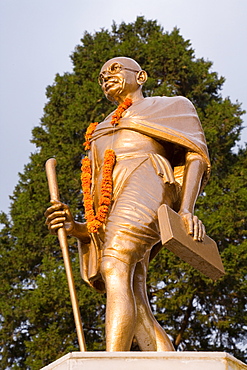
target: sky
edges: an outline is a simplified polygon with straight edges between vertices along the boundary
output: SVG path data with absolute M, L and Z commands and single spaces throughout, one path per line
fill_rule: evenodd
M 242 108 L 247 110 L 247 75 L 246 70 L 247 48 L 247 24 L 246 20 L 247 8 L 247 0 L 126 0 L 119 2 L 112 0 L 105 2 L 98 0 L 0 0 L 0 143 L 0 169 L 1 173 L 0 190 L 0 209 L 8 214 L 10 203 L 9 196 L 13 194 L 14 189 L 20 179 L 18 173 L 23 173 L 25 164 L 29 163 L 30 152 L 35 152 L 35 146 L 30 143 L 32 129 L 40 123 L 46 101 L 45 91 L 47 86 L 53 84 L 56 73 L 62 74 L 72 70 L 70 56 L 82 38 L 85 30 L 91 33 L 99 31 L 103 28 L 110 29 L 114 20 L 117 24 L 134 22 L 137 16 L 143 16 L 148 20 L 156 20 L 167 31 L 172 31 L 173 27 L 178 27 L 182 36 L 190 40 L 196 56 L 213 62 L 212 70 L 226 78 L 222 93 L 223 97 L 230 97 L 231 101 L 242 103 Z M 247 142 L 247 128 L 243 130 L 240 146 Z M 247 116 L 243 115 L 244 126 L 247 126 Z

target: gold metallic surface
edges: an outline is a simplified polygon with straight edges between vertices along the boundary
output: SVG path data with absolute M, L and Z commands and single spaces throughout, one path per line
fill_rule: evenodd
M 174 253 L 186 262 L 207 276 L 214 280 L 217 280 L 225 274 L 224 268 L 218 250 L 216 243 L 206 235 L 202 242 L 195 241 L 187 234 L 181 217 L 169 207 L 164 204 L 158 209 L 158 216 L 162 241 L 162 245 Z
M 67 278 L 71 300 L 77 333 L 80 351 L 86 351 L 86 345 L 82 325 L 78 302 L 76 294 L 73 276 L 71 264 L 69 255 L 67 239 L 67 234 L 64 227 L 60 227 L 57 231 L 59 241 L 62 252 Z M 59 201 L 59 194 L 57 182 L 55 169 L 56 165 L 56 161 L 53 157 L 46 161 L 46 171 L 51 201 Z
M 158 220 L 158 209 L 164 204 L 178 212 L 191 239 L 201 244 L 205 236 L 205 229 L 201 221 L 193 214 L 196 199 L 208 180 L 210 169 L 209 159 L 204 134 L 198 116 L 191 102 L 183 97 L 155 97 L 143 98 L 142 87 L 148 76 L 134 60 L 122 57 L 112 59 L 105 63 L 100 72 L 100 83 L 105 96 L 111 101 L 121 105 L 127 97 L 132 100 L 132 104 L 123 114 L 116 127 L 110 125 L 113 112 L 102 122 L 97 127 L 92 136 L 90 155 L 92 170 L 92 185 L 91 190 L 96 213 L 99 202 L 104 154 L 107 149 L 114 149 L 116 156 L 116 163 L 113 170 L 113 187 L 112 202 L 106 221 L 96 234 L 88 234 L 85 224 L 76 223 L 73 218 L 67 205 L 56 201 L 45 213 L 49 230 L 54 234 L 62 225 L 68 234 L 77 236 L 82 278 L 96 289 L 107 294 L 106 317 L 106 341 L 107 351 L 129 351 L 134 335 L 142 351 L 170 351 L 174 350 L 170 339 L 154 318 L 147 298 L 146 283 L 148 264 L 161 247 L 160 228 Z

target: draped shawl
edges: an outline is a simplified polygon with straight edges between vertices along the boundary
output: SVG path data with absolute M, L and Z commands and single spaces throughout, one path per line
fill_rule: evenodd
M 167 143 L 172 144 L 172 155 L 169 159 L 173 168 L 175 180 L 182 186 L 183 180 L 184 168 L 186 164 L 186 153 L 190 152 L 199 154 L 201 158 L 206 162 L 207 168 L 203 177 L 201 185 L 201 191 L 208 180 L 210 169 L 210 164 L 206 142 L 201 124 L 193 104 L 186 98 L 180 96 L 176 97 L 153 97 L 145 98 L 136 102 L 124 112 L 123 116 L 120 120 L 118 125 L 114 129 L 115 132 L 119 130 L 132 130 L 153 138 L 167 146 Z M 98 247 L 97 234 L 92 236 L 92 241 L 91 246 L 83 246 L 79 241 L 78 245 L 79 249 L 81 265 L 82 278 L 99 291 L 104 291 L 104 283 L 100 285 L 100 281 L 99 275 L 95 272 L 99 271 L 100 263 L 100 257 Z M 92 142 L 105 135 L 113 134 L 113 128 L 110 123 L 113 111 L 105 120 L 98 125 L 91 139 Z M 156 255 L 161 245 L 155 249 L 152 255 Z M 97 279 L 99 279 L 99 282 L 97 286 Z

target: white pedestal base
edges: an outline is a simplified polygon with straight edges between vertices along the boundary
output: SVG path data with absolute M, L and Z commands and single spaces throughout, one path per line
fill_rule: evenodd
M 223 352 L 110 352 L 73 352 L 66 355 L 47 366 L 43 367 L 41 370 L 119 370 L 189 370 L 247 370 L 247 365 L 236 359 L 232 356 Z

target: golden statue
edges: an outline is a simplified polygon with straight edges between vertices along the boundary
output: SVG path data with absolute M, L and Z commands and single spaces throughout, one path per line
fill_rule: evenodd
M 99 80 L 106 98 L 117 104 L 118 108 L 99 124 L 94 124 L 87 130 L 85 147 L 89 150 L 89 158 L 84 159 L 82 181 L 89 179 L 84 185 L 84 202 L 88 224 L 74 221 L 68 206 L 55 200 L 45 214 L 50 232 L 56 233 L 59 228 L 64 227 L 67 234 L 75 236 L 78 240 L 82 278 L 100 292 L 106 291 L 107 298 L 106 313 L 106 351 L 129 351 L 134 336 L 142 351 L 174 351 L 172 343 L 152 314 L 146 291 L 146 276 L 149 262 L 160 248 L 160 233 L 157 213 L 160 206 L 165 203 L 182 217 L 188 233 L 195 241 L 203 241 L 205 234 L 205 229 L 202 223 L 193 213 L 196 200 L 208 179 L 210 167 L 206 143 L 201 125 L 194 107 L 190 101 L 183 97 L 142 97 L 142 86 L 147 79 L 147 75 L 133 59 L 122 57 L 116 57 L 106 62 L 100 71 Z

